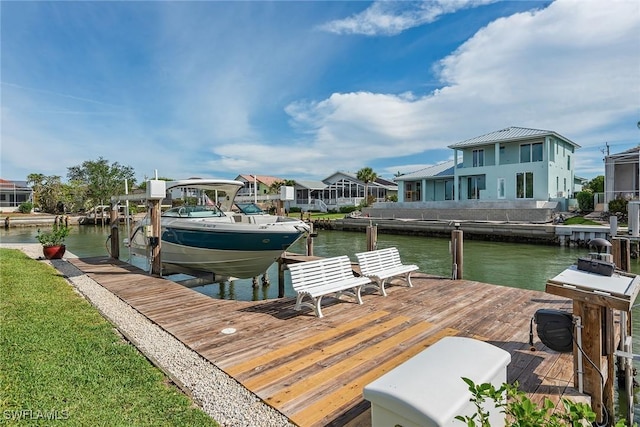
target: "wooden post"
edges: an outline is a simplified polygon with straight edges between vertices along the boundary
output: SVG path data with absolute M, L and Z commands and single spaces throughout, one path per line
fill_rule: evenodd
M 285 273 L 284 275 L 285 264 L 282 260 L 282 258 L 278 258 L 278 298 L 284 298 L 285 294 Z
M 307 243 L 306 248 L 306 255 L 309 256 L 313 256 L 313 245 L 314 225 L 310 221 L 309 226 L 310 228 L 307 236 L 306 243 Z
M 366 227 L 366 231 L 367 251 L 372 251 L 377 249 L 377 225 L 372 225 L 370 222 L 370 225 Z
M 591 404 L 592 408 L 596 414 L 596 421 L 600 423 L 603 419 L 603 409 L 605 405 L 605 390 L 610 383 L 611 378 L 606 378 L 609 370 L 603 368 L 602 360 L 603 356 L 603 315 L 604 307 L 575 300 L 573 302 L 573 314 L 581 318 L 583 326 L 581 330 L 582 338 L 582 347 L 584 355 L 577 349 L 577 345 L 574 346 L 574 366 L 578 367 L 577 358 L 579 357 L 583 358 L 583 368 L 584 376 L 583 382 L 584 392 L 591 396 Z M 605 384 L 603 386 L 600 371 L 605 378 Z M 586 358 L 590 359 L 597 366 L 597 370 Z M 578 387 L 578 374 L 576 371 L 575 380 Z M 614 416 L 613 408 L 609 413 L 610 418 Z M 612 357 L 609 357 L 609 363 L 613 363 Z M 613 396 L 613 391 L 611 386 L 611 396 Z
M 151 274 L 161 275 L 161 242 L 161 221 L 160 217 L 161 213 L 161 200 L 151 200 L 151 207 L 150 218 L 152 230 L 152 235 L 151 258 L 152 256 Z
M 119 259 L 119 240 L 118 215 L 116 206 L 111 205 L 110 214 L 110 223 L 111 227 L 110 242 L 110 251 L 112 259 Z
M 460 226 L 456 224 L 456 229 L 452 230 L 451 239 L 452 263 L 452 278 L 455 280 L 459 280 L 463 279 L 463 231 L 457 228 Z
M 630 257 L 630 240 L 627 238 L 613 238 L 612 241 L 611 252 L 612 250 L 613 262 L 615 263 L 616 267 L 624 271 L 629 271 L 630 267 L 631 258 Z

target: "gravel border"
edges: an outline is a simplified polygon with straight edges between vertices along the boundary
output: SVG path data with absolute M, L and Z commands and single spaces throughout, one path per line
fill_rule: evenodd
M 0 244 L 0 247 L 20 250 L 30 257 L 50 264 L 60 272 L 81 296 L 87 299 L 123 335 L 168 376 L 210 416 L 223 426 L 234 427 L 249 427 L 258 426 L 263 427 L 295 426 L 282 414 L 264 402 L 234 379 L 192 350 L 89 277 L 65 259 L 48 261 L 42 258 L 41 244 Z M 67 251 L 64 258 L 78 258 Z

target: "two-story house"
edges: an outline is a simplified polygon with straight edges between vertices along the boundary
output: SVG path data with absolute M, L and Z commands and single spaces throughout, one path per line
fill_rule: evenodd
M 574 185 L 574 151 L 581 146 L 552 131 L 515 127 L 510 127 L 447 146 L 454 150 L 453 158 L 457 160 L 448 162 L 416 172 L 397 177 L 399 201 L 461 201 L 466 200 L 545 201 L 570 198 Z

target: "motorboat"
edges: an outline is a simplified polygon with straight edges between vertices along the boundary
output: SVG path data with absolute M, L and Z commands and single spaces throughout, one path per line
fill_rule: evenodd
M 189 179 L 166 183 L 167 192 L 184 200 L 198 200 L 193 204 L 176 206 L 161 214 L 161 226 L 160 253 L 163 269 L 190 270 L 212 272 L 219 276 L 243 279 L 254 277 L 264 273 L 289 247 L 310 230 L 309 225 L 298 219 L 265 213 L 256 203 L 235 203 L 235 196 L 244 185 L 241 181 L 214 179 Z M 129 242 L 133 252 L 139 255 L 149 254 L 150 242 L 149 234 L 150 220 L 148 216 L 134 226 Z

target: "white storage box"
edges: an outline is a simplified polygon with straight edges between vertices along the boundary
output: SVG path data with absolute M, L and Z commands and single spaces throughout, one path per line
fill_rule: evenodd
M 372 427 L 389 427 L 400 426 L 404 427 L 461 426 L 465 424 L 455 419 L 457 415 L 470 416 L 476 412 L 475 406 L 469 401 L 471 394 L 461 377 L 469 378 L 477 384 L 490 383 L 497 388 L 506 382 L 506 369 L 511 359 L 510 353 L 493 345 L 478 340 L 461 337 L 446 337 L 366 386 L 363 393 L 365 399 L 371 401 Z M 504 414 L 493 408 L 493 402 L 489 402 L 491 427 L 505 426 Z

